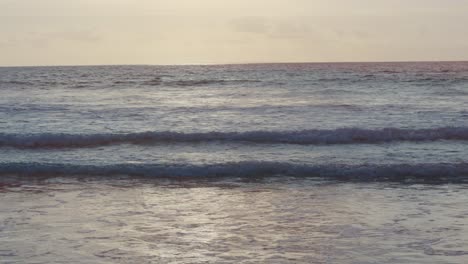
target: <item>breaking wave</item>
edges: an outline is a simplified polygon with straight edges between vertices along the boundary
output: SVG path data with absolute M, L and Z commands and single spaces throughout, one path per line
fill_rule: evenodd
M 274 131 L 228 132 L 187 133 L 171 132 L 147 132 L 123 134 L 55 134 L 51 133 L 39 134 L 0 134 L 0 147 L 27 148 L 70 148 L 95 147 L 122 144 L 137 144 L 142 145 L 160 143 L 189 143 L 219 141 L 224 142 L 243 142 L 265 144 L 287 144 L 310 145 L 345 144 L 368 144 L 398 141 L 410 141 L 414 142 L 423 141 L 450 140 L 468 140 L 468 127 L 445 127 L 429 129 L 405 129 L 391 128 L 377 129 L 343 128 L 331 130 Z
M 402 181 L 414 179 L 428 181 L 468 182 L 468 163 L 442 163 L 377 165 L 373 164 L 351 165 L 330 164 L 322 165 L 312 165 L 255 161 L 245 161 L 247 162 L 196 165 L 190 164 L 137 164 L 95 165 L 84 165 L 37 163 L 0 163 L 0 175 L 6 176 L 11 175 L 32 176 L 123 176 L 172 178 L 177 177 L 188 178 L 253 177 L 272 177 L 276 176 L 309 177 L 355 181 Z

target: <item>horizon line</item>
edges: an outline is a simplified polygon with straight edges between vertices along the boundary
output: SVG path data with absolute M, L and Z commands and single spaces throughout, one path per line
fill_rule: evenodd
M 138 64 L 56 64 L 34 65 L 0 65 L 0 68 L 16 68 L 39 67 L 91 67 L 114 66 L 212 66 L 235 65 L 265 65 L 272 64 L 270 65 L 281 64 L 339 64 L 370 63 L 464 63 L 468 62 L 468 60 L 400 60 L 396 60 L 394 61 L 319 61 L 315 62 L 309 61 L 304 61 L 269 62 L 244 62 L 222 63 L 185 63 L 163 64 L 144 64 L 146 63 Z

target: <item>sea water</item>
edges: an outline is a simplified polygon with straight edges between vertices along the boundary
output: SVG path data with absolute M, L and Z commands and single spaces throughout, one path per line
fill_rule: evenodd
M 29 67 L 0 68 L 0 259 L 8 263 L 44 263 L 63 262 L 86 263 L 205 262 L 403 263 L 466 263 L 468 259 L 468 195 L 468 62 L 434 62 L 425 63 L 248 64 L 244 65 Z

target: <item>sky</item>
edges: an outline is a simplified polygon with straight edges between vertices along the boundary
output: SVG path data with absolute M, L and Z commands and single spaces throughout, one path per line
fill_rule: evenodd
M 189 64 L 283 62 L 335 62 L 358 61 L 451 61 L 468 60 L 468 0 L 0 0 L 0 66 L 61 65 L 161 64 Z

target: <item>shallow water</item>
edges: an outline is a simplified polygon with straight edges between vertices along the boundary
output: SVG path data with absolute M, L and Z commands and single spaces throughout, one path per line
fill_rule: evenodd
M 292 178 L 268 179 L 254 181 L 234 180 L 204 181 L 180 181 L 133 179 L 91 179 L 53 178 L 17 185 L 3 185 L 0 194 L 0 255 L 3 263 L 237 263 L 464 263 L 468 260 L 467 185 L 460 184 L 428 185 L 385 183 L 344 183 Z

